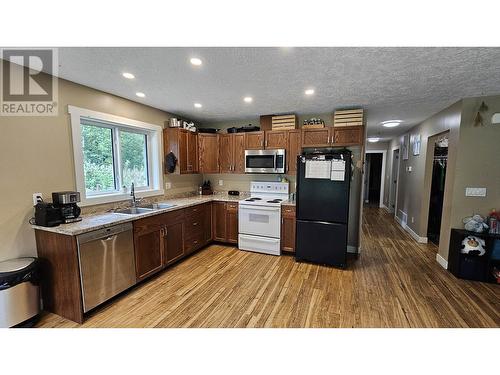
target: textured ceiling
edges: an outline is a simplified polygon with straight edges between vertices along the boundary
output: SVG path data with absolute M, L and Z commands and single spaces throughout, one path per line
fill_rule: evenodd
M 294 112 L 300 114 L 318 114 L 332 111 L 336 108 L 360 106 L 367 110 L 368 134 L 387 138 L 400 133 L 463 97 L 500 94 L 500 48 L 217 48 L 63 48 L 59 49 L 60 77 L 206 123 L 254 118 L 261 114 Z M 392 119 L 404 120 L 399 128 L 387 129 L 380 126 L 380 122 Z M 201 58 L 204 64 L 199 67 L 192 66 L 188 60 L 194 56 Z M 135 74 L 135 80 L 126 80 L 120 74 L 125 71 Z M 315 88 L 315 94 L 309 98 L 304 95 L 305 88 Z M 250 104 L 243 103 L 243 96 L 252 96 L 255 100 Z M 134 95 L 139 90 L 147 96 L 141 100 Z M 192 105 L 196 102 L 202 103 L 203 108 L 197 109 Z

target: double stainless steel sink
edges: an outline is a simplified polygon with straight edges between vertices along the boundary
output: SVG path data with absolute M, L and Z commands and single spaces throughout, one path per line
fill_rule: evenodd
M 154 203 L 152 204 L 144 205 L 136 207 L 133 207 L 115 210 L 114 213 L 130 215 L 137 215 L 146 213 L 157 210 L 166 209 L 176 206 L 176 205 L 165 203 Z

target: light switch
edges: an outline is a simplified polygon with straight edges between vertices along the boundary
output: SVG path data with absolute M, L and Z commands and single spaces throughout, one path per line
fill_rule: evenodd
M 471 187 L 467 187 L 465 192 L 465 196 L 472 197 L 486 197 L 486 188 Z
M 219 186 L 223 186 L 224 183 L 223 180 L 218 180 L 218 182 Z

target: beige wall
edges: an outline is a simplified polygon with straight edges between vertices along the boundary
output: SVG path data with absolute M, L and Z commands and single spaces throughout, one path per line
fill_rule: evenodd
M 163 126 L 164 122 L 169 119 L 170 114 L 138 103 L 64 80 L 59 80 L 58 117 L 0 117 L 0 174 L 2 178 L 0 184 L 0 260 L 26 255 L 36 255 L 34 233 L 28 224 L 28 220 L 33 215 L 32 192 L 42 192 L 45 198 L 49 200 L 53 191 L 74 190 L 76 186 L 75 181 L 70 124 L 67 106 L 71 105 L 121 116 Z M 166 191 L 166 195 L 195 190 L 196 186 L 201 180 L 201 176 L 166 176 L 164 180 L 172 182 L 172 189 Z

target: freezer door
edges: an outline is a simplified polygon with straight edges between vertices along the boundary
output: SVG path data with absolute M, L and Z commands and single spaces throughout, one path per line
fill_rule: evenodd
M 297 204 L 297 219 L 319 221 L 343 223 L 347 224 L 348 220 L 350 177 L 350 160 L 346 166 L 345 181 L 333 181 L 329 179 L 325 179 L 305 178 L 305 163 L 299 161 L 298 163 L 296 200 Z
M 346 263 L 347 243 L 347 226 L 342 224 L 319 222 L 312 222 L 297 220 L 296 227 L 296 260 L 341 267 L 345 267 Z

